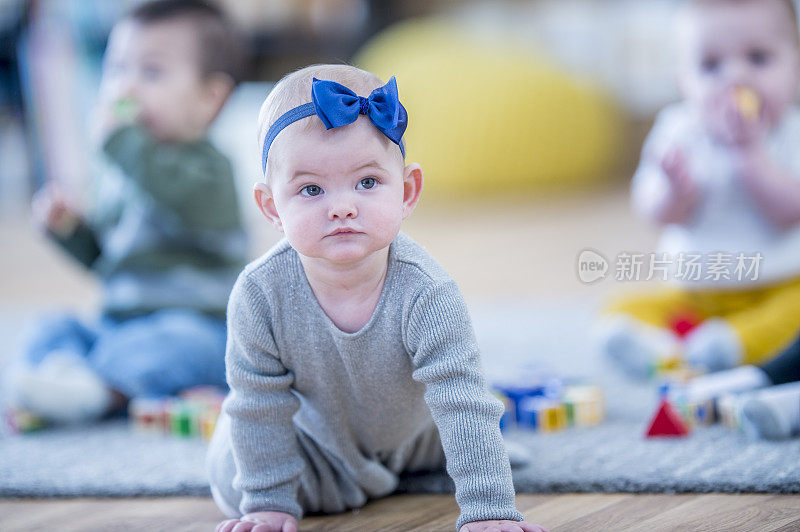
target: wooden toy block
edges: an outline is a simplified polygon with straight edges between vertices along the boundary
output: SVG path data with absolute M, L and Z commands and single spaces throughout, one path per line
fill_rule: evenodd
M 593 386 L 585 385 L 583 386 L 573 386 L 566 388 L 564 396 L 564 400 L 567 410 L 567 418 L 570 419 L 570 409 L 572 412 L 572 420 L 571 424 L 581 427 L 589 427 L 598 425 L 603 421 L 605 412 L 604 399 L 602 392 L 599 387 Z
M 593 427 L 599 425 L 604 419 L 604 408 L 602 402 L 597 400 L 589 400 L 577 404 L 577 410 L 575 418 L 575 425 L 581 427 Z
M 716 408 L 717 416 L 721 424 L 731 428 L 737 429 L 741 427 L 741 420 L 740 399 L 738 395 L 732 394 L 725 394 L 717 399 L 716 404 Z
M 676 408 L 682 416 L 685 423 L 690 427 L 711 425 L 714 421 L 714 405 L 712 400 L 698 403 L 678 403 Z
M 567 426 L 575 426 L 576 423 L 575 418 L 575 414 L 576 404 L 569 399 L 565 398 L 564 406 L 565 406 Z
M 715 420 L 715 407 L 713 399 L 710 399 L 693 405 L 693 420 L 698 425 L 707 426 L 713 424 Z
M 38 431 L 46 426 L 46 422 L 41 418 L 28 411 L 19 409 L 10 408 L 5 411 L 6 421 L 11 430 L 15 433 L 22 434 Z
M 542 409 L 539 412 L 539 417 L 541 429 L 546 432 L 553 432 L 561 430 L 567 427 L 567 416 L 565 404 L 551 401 L 547 404 L 544 404 Z
M 129 416 L 135 429 L 139 432 L 149 434 L 163 434 L 167 426 L 167 420 L 165 419 L 167 415 L 166 407 L 167 403 L 164 399 L 156 398 L 136 398 L 129 403 Z
M 191 403 L 183 402 L 173 407 L 170 413 L 171 429 L 172 434 L 177 436 L 186 437 L 194 436 L 200 434 L 200 427 L 199 418 L 200 412 Z
M 521 401 L 527 397 L 543 396 L 545 391 L 545 386 L 539 383 L 527 386 L 516 385 L 512 386 L 496 386 L 495 389 L 500 395 L 506 398 L 512 404 L 513 418 L 516 423 L 522 423 L 519 407 Z
M 523 399 L 520 403 L 520 408 L 519 412 L 521 421 L 520 425 L 526 428 L 539 430 L 545 432 L 553 432 L 561 430 L 567 427 L 567 415 L 566 406 L 562 403 L 558 401 L 540 396 Z
M 565 386 L 563 380 L 559 380 L 559 385 L 536 386 L 494 387 L 494 393 L 504 401 L 505 412 L 501 422 L 501 430 L 506 429 L 513 423 L 522 428 L 551 432 L 562 430 L 570 426 L 588 427 L 597 425 L 603 421 L 605 409 L 603 394 L 599 387 L 591 385 L 571 385 Z
M 660 437 L 684 437 L 689 434 L 689 429 L 684 422 L 680 414 L 667 399 L 662 399 L 657 410 L 650 423 L 646 435 L 647 438 Z
M 527 397 L 520 401 L 517 412 L 518 426 L 528 429 L 536 430 L 541 429 L 541 420 L 539 414 L 543 407 L 542 403 L 547 401 L 543 396 L 534 396 L 532 397 Z
M 208 409 L 201 414 L 200 421 L 200 430 L 201 434 L 206 441 L 209 441 L 213 435 L 220 412 L 220 409 Z
M 158 434 L 169 434 L 181 437 L 201 436 L 208 440 L 213 434 L 225 395 L 219 388 L 205 387 L 199 387 L 184 391 L 180 397 L 146 398 L 135 398 L 130 401 L 128 408 L 129 416 L 132 426 L 140 432 Z

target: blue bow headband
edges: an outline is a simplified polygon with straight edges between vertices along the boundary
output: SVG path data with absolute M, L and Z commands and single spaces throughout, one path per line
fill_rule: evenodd
M 312 101 L 289 110 L 276 120 L 269 129 L 265 138 L 262 155 L 262 171 L 266 173 L 266 167 L 269 148 L 281 130 L 298 120 L 316 114 L 322 121 L 327 129 L 343 126 L 355 122 L 360 114 L 367 115 L 377 129 L 399 146 L 401 153 L 405 157 L 402 137 L 407 126 L 408 118 L 406 110 L 399 101 L 396 81 L 393 76 L 387 84 L 376 89 L 366 98 L 358 96 L 345 86 L 335 82 L 312 78 Z

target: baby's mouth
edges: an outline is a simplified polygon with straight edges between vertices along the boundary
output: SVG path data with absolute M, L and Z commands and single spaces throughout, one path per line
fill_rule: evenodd
M 360 232 L 350 228 L 340 228 L 328 234 L 327 236 L 336 236 L 352 234 L 357 234 Z

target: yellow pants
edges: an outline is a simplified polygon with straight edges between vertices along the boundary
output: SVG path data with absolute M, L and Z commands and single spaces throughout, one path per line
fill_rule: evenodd
M 702 320 L 714 317 L 725 319 L 737 332 L 744 348 L 744 364 L 764 364 L 785 350 L 800 333 L 800 277 L 788 281 L 748 290 L 694 290 L 664 289 L 648 294 L 624 297 L 612 303 L 607 309 L 606 313 L 624 313 L 653 326 L 668 328 L 679 315 L 693 315 Z

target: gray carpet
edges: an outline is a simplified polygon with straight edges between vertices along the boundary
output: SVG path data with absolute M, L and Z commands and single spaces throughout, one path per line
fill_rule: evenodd
M 498 378 L 532 363 L 548 366 L 565 375 L 585 378 L 604 386 L 609 417 L 602 426 L 590 429 L 571 429 L 557 434 L 535 434 L 519 431 L 507 432 L 507 438 L 529 448 L 535 460 L 531 465 L 513 472 L 518 492 L 622 491 L 627 492 L 755 492 L 800 493 L 800 439 L 780 443 L 752 442 L 740 434 L 721 427 L 699 428 L 687 439 L 669 441 L 645 440 L 642 435 L 656 402 L 653 386 L 631 383 L 608 367 L 591 352 L 586 338 L 592 312 L 586 304 L 563 303 L 550 305 L 510 304 L 480 305 L 472 313 L 480 341 L 484 349 L 484 362 L 489 378 Z M 53 430 L 22 436 L 0 435 L 0 496 L 107 496 L 208 494 L 202 467 L 205 447 L 202 442 L 131 434 L 124 422 L 113 421 L 91 427 Z M 403 478 L 400 492 L 433 492 L 452 491 L 452 483 L 445 475 L 431 474 Z M 0 327 L 6 354 L 18 342 L 20 325 L 30 314 L 0 312 Z

